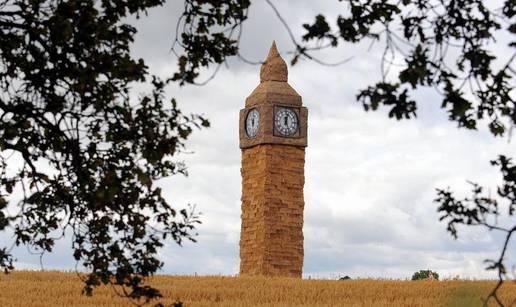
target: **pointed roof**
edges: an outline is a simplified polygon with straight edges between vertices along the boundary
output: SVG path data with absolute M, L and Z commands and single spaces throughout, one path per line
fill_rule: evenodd
M 264 63 L 262 64 L 260 72 L 260 82 L 269 81 L 288 82 L 288 71 L 287 66 L 285 62 L 280 55 L 277 49 L 275 41 L 273 41 L 272 45 L 269 51 L 269 53 Z
M 246 108 L 256 105 L 268 105 L 276 103 L 280 103 L 295 106 L 302 106 L 302 98 L 288 83 L 288 72 L 286 63 L 281 57 L 277 49 L 275 42 L 273 42 L 268 55 L 260 70 L 260 83 L 247 98 L 245 104 Z

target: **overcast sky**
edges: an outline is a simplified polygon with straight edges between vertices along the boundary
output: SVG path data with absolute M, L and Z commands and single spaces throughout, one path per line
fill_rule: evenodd
M 500 180 L 497 170 L 488 164 L 499 154 L 514 154 L 516 146 L 506 138 L 494 139 L 483 127 L 478 131 L 459 130 L 439 108 L 440 96 L 432 89 L 417 91 L 419 111 L 417 120 L 399 122 L 388 118 L 386 110 L 367 114 L 355 98 L 358 91 L 380 80 L 380 46 L 368 50 L 368 45 L 346 46 L 320 55 L 329 62 L 353 56 L 351 62 L 335 67 L 326 67 L 304 60 L 289 69 L 289 82 L 303 98 L 303 103 L 309 110 L 308 146 L 306 150 L 305 181 L 304 246 L 305 256 L 303 277 L 335 278 L 339 276 L 364 277 L 406 278 L 419 269 L 431 269 L 446 277 L 458 275 L 473 278 L 495 277 L 492 273 L 485 273 L 483 260 L 495 256 L 500 248 L 500 237 L 483 229 L 459 228 L 459 239 L 454 241 L 445 230 L 446 225 L 438 221 L 437 204 L 432 202 L 435 197 L 435 188 L 449 186 L 463 195 L 470 189 L 465 180 L 473 180 L 494 188 Z M 195 132 L 186 145 L 194 153 L 182 156 L 189 168 L 189 177 L 175 176 L 159 182 L 167 199 L 178 208 L 195 203 L 204 223 L 198 227 L 198 243 L 186 243 L 182 248 L 169 242 L 159 255 L 165 263 L 163 274 L 237 274 L 239 269 L 239 255 L 241 178 L 240 173 L 241 154 L 238 144 L 238 115 L 246 98 L 259 83 L 259 66 L 246 64 L 235 58 L 221 68 L 216 78 L 204 86 L 169 87 L 167 94 L 177 99 L 183 111 L 204 114 L 211 122 L 211 128 Z M 152 10 L 147 18 L 134 22 L 139 31 L 134 46 L 134 55 L 145 59 L 152 72 L 164 76 L 170 76 L 176 69 L 176 59 L 170 51 L 177 19 L 181 12 L 182 0 L 176 3 Z M 288 63 L 293 46 L 280 22 L 264 1 L 254 1 L 241 40 L 242 55 L 256 62 L 265 58 L 272 41 L 276 40 L 279 49 Z M 311 21 L 314 15 L 321 12 L 333 17 L 344 9 L 338 1 L 306 1 L 275 1 L 296 35 L 300 36 L 302 23 Z M 57 244 L 55 252 L 43 258 L 44 268 L 74 269 L 69 240 L 63 240 Z M 23 247 L 15 250 L 18 268 L 40 268 L 39 257 L 27 253 Z M 210 76 L 208 72 L 200 76 L 200 81 Z M 503 57 L 504 53 L 502 48 L 496 54 Z

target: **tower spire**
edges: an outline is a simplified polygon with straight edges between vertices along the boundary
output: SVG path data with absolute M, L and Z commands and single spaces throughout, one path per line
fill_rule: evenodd
M 288 82 L 288 71 L 286 63 L 280 55 L 277 49 L 275 41 L 274 40 L 270 49 L 267 57 L 264 63 L 262 64 L 260 72 L 260 81 L 262 82 L 269 81 Z

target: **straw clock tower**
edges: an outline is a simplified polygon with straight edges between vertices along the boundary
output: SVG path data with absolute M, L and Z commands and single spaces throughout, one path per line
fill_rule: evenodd
M 260 71 L 260 83 L 246 100 L 244 109 L 240 110 L 240 125 L 239 130 L 242 159 L 241 173 L 242 177 L 242 219 L 240 245 L 240 275 L 253 275 L 301 277 L 304 253 L 303 248 L 303 221 L 304 199 L 303 193 L 305 148 L 307 144 L 307 109 L 303 107 L 301 97 L 287 82 L 288 73 L 286 64 L 277 51 L 275 43 L 273 43 L 267 58 Z

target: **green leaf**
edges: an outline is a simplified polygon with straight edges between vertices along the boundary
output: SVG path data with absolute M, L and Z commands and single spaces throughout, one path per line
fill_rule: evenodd
M 151 187 L 152 183 L 152 180 L 150 176 L 145 172 L 140 169 L 137 169 L 137 176 L 139 181 L 143 184 L 148 187 Z

